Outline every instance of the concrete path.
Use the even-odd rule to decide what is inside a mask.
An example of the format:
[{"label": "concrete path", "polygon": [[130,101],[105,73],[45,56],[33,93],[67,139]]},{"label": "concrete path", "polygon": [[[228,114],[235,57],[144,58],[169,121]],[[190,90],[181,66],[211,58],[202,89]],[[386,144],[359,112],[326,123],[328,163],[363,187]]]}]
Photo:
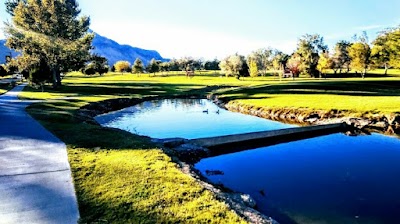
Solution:
[{"label": "concrete path", "polygon": [[5,94],[0,95],[0,223],[16,223],[20,224],[27,223],[77,223],[79,216],[78,207],[67,156],[66,145],[49,132],[25,112],[25,108],[31,103],[18,100],[17,95],[26,85],[20,85]]}]

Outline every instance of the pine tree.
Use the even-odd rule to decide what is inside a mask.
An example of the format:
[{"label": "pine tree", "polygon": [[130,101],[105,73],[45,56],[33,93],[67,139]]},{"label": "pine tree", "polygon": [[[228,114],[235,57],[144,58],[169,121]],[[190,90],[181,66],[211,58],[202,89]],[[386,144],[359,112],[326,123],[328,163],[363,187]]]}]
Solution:
[{"label": "pine tree", "polygon": [[80,12],[76,0],[21,0],[19,1],[13,0],[6,1],[7,11],[12,17],[11,23],[6,23],[5,31],[7,38],[7,46],[21,52],[21,56],[17,57],[16,62],[20,69],[30,70],[39,66],[41,62],[45,62],[51,71],[54,87],[61,85],[60,73],[65,71],[76,70],[84,67],[84,63],[90,59],[90,53],[91,45],[94,35],[88,33],[90,21],[89,17],[79,17]]}]

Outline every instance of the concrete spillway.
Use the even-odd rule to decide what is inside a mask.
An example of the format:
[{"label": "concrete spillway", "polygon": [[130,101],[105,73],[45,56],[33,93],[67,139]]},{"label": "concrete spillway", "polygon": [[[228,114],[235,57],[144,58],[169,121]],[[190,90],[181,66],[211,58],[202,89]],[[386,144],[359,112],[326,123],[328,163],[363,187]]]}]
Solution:
[{"label": "concrete spillway", "polygon": [[259,147],[263,147],[276,144],[315,137],[341,132],[345,131],[349,126],[343,122],[334,124],[311,126],[291,128],[278,130],[257,132],[241,134],[223,136],[206,138],[202,138],[190,140],[187,143],[207,148],[209,149],[210,156],[215,156]]}]

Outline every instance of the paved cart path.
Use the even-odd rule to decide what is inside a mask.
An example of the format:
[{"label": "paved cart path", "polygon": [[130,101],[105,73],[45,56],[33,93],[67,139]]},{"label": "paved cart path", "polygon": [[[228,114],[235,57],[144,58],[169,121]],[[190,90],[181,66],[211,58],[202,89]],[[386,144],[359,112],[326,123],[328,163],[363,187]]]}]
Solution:
[{"label": "paved cart path", "polygon": [[26,85],[19,85],[10,91],[0,96],[0,223],[42,223],[77,223],[79,216],[77,201],[72,180],[70,167],[67,156],[66,145],[49,132],[28,114],[25,109],[31,102],[19,100],[17,96],[23,89]]}]

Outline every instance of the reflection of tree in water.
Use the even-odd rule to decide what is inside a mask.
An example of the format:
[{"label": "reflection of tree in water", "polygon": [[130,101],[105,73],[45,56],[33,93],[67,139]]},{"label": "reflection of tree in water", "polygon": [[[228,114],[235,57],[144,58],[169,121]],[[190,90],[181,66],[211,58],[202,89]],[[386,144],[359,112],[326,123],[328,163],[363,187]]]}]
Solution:
[{"label": "reflection of tree in water", "polygon": [[179,109],[185,109],[183,110],[193,109],[193,107],[203,107],[206,105],[206,101],[202,99],[166,99],[162,100],[158,100],[146,101],[136,105],[135,106],[136,109],[142,111],[142,112],[148,110],[153,110],[156,108],[161,108],[162,106],[166,106],[170,108]]},{"label": "reflection of tree in water", "polygon": [[204,106],[205,104],[205,102],[201,99],[167,99],[165,100],[159,100],[149,101],[142,103],[140,109],[148,107],[156,108],[160,107],[164,104],[168,105],[166,106],[171,106],[175,108],[183,108],[185,109],[190,108],[194,106]]},{"label": "reflection of tree in water", "polygon": [[205,104],[205,102],[201,99],[172,99],[167,102],[173,104],[175,108],[180,108],[189,109],[193,107],[194,106],[204,106]]}]

